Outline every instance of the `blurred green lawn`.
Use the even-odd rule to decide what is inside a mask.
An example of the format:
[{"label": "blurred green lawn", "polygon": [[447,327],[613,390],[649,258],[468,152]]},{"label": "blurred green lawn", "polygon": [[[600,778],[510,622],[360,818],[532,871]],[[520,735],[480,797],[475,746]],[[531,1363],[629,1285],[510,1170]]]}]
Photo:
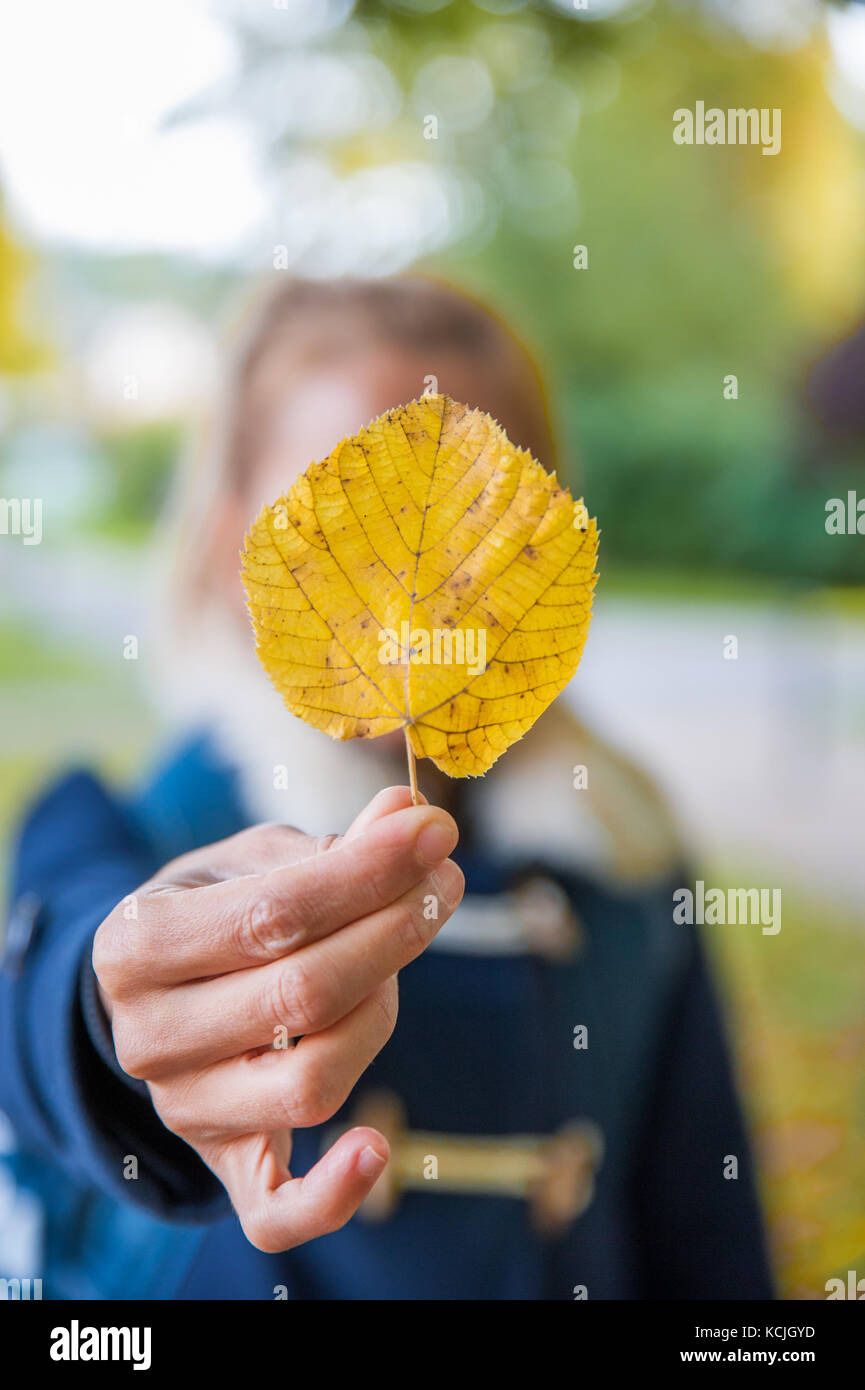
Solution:
[{"label": "blurred green lawn", "polygon": [[[861,989],[865,973],[865,930],[852,909],[784,889],[783,929],[773,938],[743,927],[704,928],[704,936],[717,971],[759,1160],[771,1241],[782,1295],[788,1298],[825,1298],[826,1279],[865,1265],[865,1203],[863,1199],[862,1156],[865,1151],[865,1013]],[[708,882],[733,885],[751,880],[730,864],[716,864],[705,871]]]}]

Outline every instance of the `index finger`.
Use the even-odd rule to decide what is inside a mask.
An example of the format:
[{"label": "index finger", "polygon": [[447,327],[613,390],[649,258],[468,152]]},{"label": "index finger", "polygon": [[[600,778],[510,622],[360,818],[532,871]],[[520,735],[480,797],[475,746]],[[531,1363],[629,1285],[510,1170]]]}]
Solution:
[{"label": "index finger", "polygon": [[176,890],[152,896],[137,922],[123,924],[135,933],[134,964],[130,972],[150,983],[168,985],[210,977],[272,962],[398,900],[448,857],[458,839],[458,829],[449,814],[432,806],[410,806],[371,822],[354,837],[333,842],[322,852],[272,871],[187,890]]},{"label": "index finger", "polygon": [[388,1141],[376,1130],[360,1126],[343,1135],[303,1177],[293,1179],[279,1148],[290,1150],[290,1135],[253,1135],[232,1141],[217,1154],[203,1156],[225,1187],[248,1241],[267,1253],[279,1253],[341,1228],[354,1214],[383,1171],[389,1156]]}]

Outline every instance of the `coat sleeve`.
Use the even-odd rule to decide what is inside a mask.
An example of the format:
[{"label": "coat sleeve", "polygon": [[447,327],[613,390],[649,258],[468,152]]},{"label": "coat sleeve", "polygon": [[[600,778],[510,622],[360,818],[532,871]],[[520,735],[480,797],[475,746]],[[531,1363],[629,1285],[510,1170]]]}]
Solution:
[{"label": "coat sleeve", "polygon": [[699,941],[693,935],[668,1017],[644,1119],[636,1166],[635,1201],[640,1240],[642,1298],[651,1299],[722,1300],[774,1298],[748,1138],[739,1105],[720,1012]]},{"label": "coat sleeve", "polygon": [[[90,775],[76,772],[55,786],[36,807],[21,832],[13,869],[13,905],[8,924],[0,983],[0,1106],[11,1122],[21,1149],[55,1162],[68,1176],[170,1220],[204,1222],[226,1215],[230,1208],[222,1186],[189,1146],[162,1126],[145,1085],[124,1075],[114,1057],[109,1028],[97,1007],[91,961],[93,936],[102,919],[156,870],[152,852],[119,806]],[[124,1178],[130,1156],[137,1159],[138,1178]]]}]

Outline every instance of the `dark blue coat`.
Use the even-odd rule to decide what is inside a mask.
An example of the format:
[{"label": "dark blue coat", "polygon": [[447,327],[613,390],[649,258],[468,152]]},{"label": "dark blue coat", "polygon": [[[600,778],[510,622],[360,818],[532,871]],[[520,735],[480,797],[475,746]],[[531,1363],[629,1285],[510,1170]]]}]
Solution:
[{"label": "dark blue coat", "polygon": [[[120,1073],[95,1007],[90,953],[94,931],[113,906],[172,856],[234,833],[246,823],[232,777],[202,741],[189,745],[132,801],[124,805],[87,774],[74,774],[55,786],[34,810],[21,835],[14,875],[14,911],[0,993],[0,1107],[12,1120],[21,1148],[14,1161],[19,1179],[40,1192],[45,1208],[45,1296],[67,1297],[272,1299],[282,1285],[290,1298],[401,1299],[568,1299],[583,1284],[590,1299],[675,1298],[759,1298],[772,1296],[751,1169],[717,1008],[694,931],[672,924],[672,883],[632,896],[615,896],[590,879],[562,879],[584,930],[585,950],[564,966],[533,955],[489,957],[428,952],[401,973],[400,1016],[394,1036],[359,1084],[346,1113],[366,1087],[387,1087],[402,1097],[412,1129],[471,1135],[549,1134],[573,1119],[590,1119],[603,1133],[606,1148],[592,1203],[561,1237],[542,1239],[531,1230],[526,1203],[518,1198],[409,1191],[390,1219],[376,1226],[355,1218],[345,1229],[283,1255],[263,1255],[247,1243],[218,1182],[188,1146],[161,1126],[143,1085]],[[502,892],[519,866],[468,856],[463,862],[469,893]],[[304,1173],[321,1151],[320,1131],[297,1131],[292,1171]],[[579,1023],[588,1026],[589,1048],[575,1051],[572,1032]],[[139,1179],[124,1180],[123,1159],[138,1156]],[[722,1175],[727,1154],[739,1157],[738,1180]]]}]

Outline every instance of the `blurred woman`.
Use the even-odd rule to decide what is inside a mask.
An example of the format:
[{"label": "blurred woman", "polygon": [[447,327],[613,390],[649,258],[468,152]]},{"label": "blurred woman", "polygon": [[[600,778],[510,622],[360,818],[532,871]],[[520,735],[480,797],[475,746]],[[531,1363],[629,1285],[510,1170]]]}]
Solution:
[{"label": "blurred woman", "polygon": [[[491,414],[550,470],[557,465],[543,393],[533,362],[508,329],[470,298],[428,279],[410,277],[364,283],[289,284],[259,301],[236,350],[214,437],[186,478],[153,634],[155,686],[176,728],[175,745],[143,786],[122,798],[82,772],[52,788],[24,826],[17,855],[15,948],[0,994],[5,1055],[0,1100],[18,1132],[21,1165],[44,1194],[48,1219],[44,1272],[49,1296],[225,1298],[761,1298],[771,1293],[750,1163],[714,996],[696,936],[672,922],[672,889],[687,880],[678,841],[661,795],[638,770],[583,726],[562,697],[482,780],[453,782],[420,764],[426,807],[408,805],[402,739],[338,744],[287,714],[257,664],[239,577],[238,551],[249,522],[341,437],[431,387]],[[442,917],[430,923],[419,909],[431,881],[442,889]]]}]

